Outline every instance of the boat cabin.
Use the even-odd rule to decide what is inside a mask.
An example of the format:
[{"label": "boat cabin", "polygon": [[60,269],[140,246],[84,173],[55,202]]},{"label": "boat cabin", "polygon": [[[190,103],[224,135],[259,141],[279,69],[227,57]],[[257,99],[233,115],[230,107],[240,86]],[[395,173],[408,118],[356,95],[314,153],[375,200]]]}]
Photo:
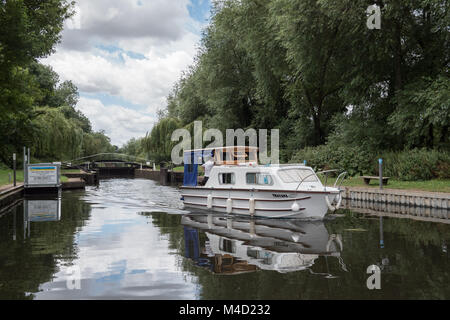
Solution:
[{"label": "boat cabin", "polygon": [[224,147],[190,150],[185,151],[184,156],[184,186],[197,186],[198,166],[204,163],[211,158],[215,161],[215,166],[258,166],[258,147],[238,146],[231,147]]},{"label": "boat cabin", "polygon": [[282,189],[287,187],[289,189],[296,189],[301,181],[302,186],[308,189],[322,189],[323,185],[315,173],[312,168],[301,165],[258,166],[258,148],[252,147],[225,147],[223,148],[189,150],[185,152],[184,185],[186,187],[197,186],[198,166],[213,158],[215,163],[210,174],[210,178],[205,187],[224,188],[241,188]]}]

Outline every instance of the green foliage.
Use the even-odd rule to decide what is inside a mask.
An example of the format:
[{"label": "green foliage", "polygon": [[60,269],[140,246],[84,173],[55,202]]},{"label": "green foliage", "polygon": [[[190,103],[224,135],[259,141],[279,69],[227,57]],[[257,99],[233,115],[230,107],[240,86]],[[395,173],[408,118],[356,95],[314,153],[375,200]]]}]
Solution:
[{"label": "green foliage", "polygon": [[78,89],[70,80],[60,83],[59,76],[49,67],[41,64],[36,61],[52,53],[55,45],[59,42],[64,20],[72,15],[73,2],[62,0],[12,0],[10,1],[0,1],[0,74],[0,138],[0,161],[10,165],[12,152],[19,153],[23,146],[30,147],[34,157],[43,160],[53,161],[58,160],[67,160],[93,153],[116,151],[103,131],[93,133],[90,120],[75,108],[78,98]]},{"label": "green foliage", "polygon": [[399,152],[387,152],[379,154],[369,152],[363,147],[354,147],[332,143],[316,147],[308,147],[297,152],[291,159],[290,163],[302,163],[305,159],[308,165],[319,170],[337,169],[348,172],[349,176],[366,175],[378,175],[378,160],[381,156],[383,160],[383,176],[387,176],[400,181],[410,181],[440,179],[450,179],[450,153],[441,151],[422,149],[416,149]]},{"label": "green foliage", "polygon": [[347,171],[350,176],[361,175],[368,173],[372,171],[374,157],[362,147],[355,147],[340,145],[327,144],[316,147],[308,147],[297,152],[292,158],[290,162],[293,163],[301,163],[305,160],[307,161],[307,165],[317,169],[315,170],[325,170],[336,169],[344,171]]},{"label": "green foliage", "polygon": [[39,158],[52,158],[61,160],[66,159],[74,159],[82,155],[83,130],[73,122],[66,118],[61,109],[50,108],[46,107],[37,109],[38,116],[32,121],[36,131],[34,146],[34,155]]},{"label": "green foliage", "polygon": [[384,160],[384,171],[383,175],[392,177],[404,181],[426,180],[437,179],[450,179],[450,154],[447,152],[441,152],[436,150],[416,149],[407,151],[399,152],[391,152],[383,154],[382,157]]},{"label": "green foliage", "polygon": [[[112,146],[110,139],[102,130],[98,132],[83,132],[83,139],[81,147],[82,147],[82,155],[87,156],[102,153],[112,153],[117,151],[115,146]],[[70,158],[73,159],[75,158]]]},{"label": "green foliage", "polygon": [[147,153],[144,148],[145,138],[140,138],[138,139],[132,138],[121,148],[118,151],[119,153],[124,154],[144,159],[148,158]]},{"label": "green foliage", "polygon": [[434,79],[429,77],[422,78],[406,86],[404,90],[397,96],[398,108],[390,117],[389,121],[399,135],[405,137],[406,143],[409,147],[415,147],[424,145],[428,147],[440,146],[441,147],[448,146],[450,137],[449,133],[450,115],[450,78],[444,74]]},{"label": "green foliage", "polygon": [[33,62],[30,66],[30,72],[35,78],[40,94],[36,96],[35,103],[36,105],[41,106],[57,107],[64,106],[75,107],[78,101],[78,90],[74,84],[70,81],[65,81],[59,84],[59,76],[50,66],[46,66],[36,62]]},{"label": "green foliage", "polygon": [[172,142],[171,139],[173,132],[177,129],[181,128],[181,123],[177,119],[171,118],[164,118],[152,128],[151,134],[146,136],[142,141],[143,148],[145,152],[149,154],[151,160],[158,162],[166,161],[170,161],[171,157],[171,153],[173,148],[179,142]]},{"label": "green foliage", "polygon": [[321,167],[338,165],[356,174],[375,170],[370,160],[383,150],[402,150],[406,148],[436,148],[449,151],[449,112],[448,51],[449,43],[448,22],[448,2],[439,0],[379,1],[382,17],[382,30],[369,30],[366,25],[367,19],[365,12],[370,3],[365,0],[276,0],[272,1],[254,0],[213,1],[211,24],[206,28],[196,61],[176,84],[168,99],[167,116],[179,119],[183,126],[189,126],[194,120],[202,120],[204,127],[215,128],[224,131],[229,128],[280,129],[282,161],[289,160],[298,150],[327,143],[324,147],[317,149],[321,157],[313,156]]},{"label": "green foliage", "polygon": [[0,2],[0,45],[0,110],[24,110],[31,107],[34,99],[28,88],[29,84],[27,67],[36,59],[44,57],[52,53],[55,45],[60,39],[60,33],[63,27],[63,22],[72,14],[71,9],[73,4],[64,0],[13,0]]}]

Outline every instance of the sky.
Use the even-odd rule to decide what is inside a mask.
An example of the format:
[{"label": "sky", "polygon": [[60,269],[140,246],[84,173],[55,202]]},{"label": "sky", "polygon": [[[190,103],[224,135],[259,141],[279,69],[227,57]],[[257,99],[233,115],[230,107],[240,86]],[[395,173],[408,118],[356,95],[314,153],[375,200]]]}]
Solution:
[{"label": "sky", "polygon": [[165,109],[167,96],[175,83],[187,67],[192,64],[200,43],[202,30],[207,26],[210,15],[210,0],[77,0],[75,7],[76,14],[70,19],[66,21],[61,43],[56,47],[56,53],[40,61],[52,67],[59,75],[61,81],[71,80],[79,89],[80,97],[77,108],[90,119],[95,131],[104,130],[114,145],[121,146],[130,139],[142,137],[149,132],[157,121],[157,109]]}]

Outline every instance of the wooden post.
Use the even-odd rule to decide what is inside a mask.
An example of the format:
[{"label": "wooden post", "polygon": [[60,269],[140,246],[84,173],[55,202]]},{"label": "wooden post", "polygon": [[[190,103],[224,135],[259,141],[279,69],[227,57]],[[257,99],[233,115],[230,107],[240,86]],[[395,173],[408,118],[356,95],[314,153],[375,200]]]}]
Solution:
[{"label": "wooden post", "polygon": [[163,185],[167,185],[168,175],[168,169],[166,168],[160,168],[160,184]]}]

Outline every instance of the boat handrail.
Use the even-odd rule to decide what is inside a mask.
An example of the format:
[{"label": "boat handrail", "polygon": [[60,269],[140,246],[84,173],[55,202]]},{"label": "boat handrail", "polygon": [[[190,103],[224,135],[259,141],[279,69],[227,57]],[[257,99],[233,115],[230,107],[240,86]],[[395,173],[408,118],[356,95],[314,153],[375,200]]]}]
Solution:
[{"label": "boat handrail", "polygon": [[316,175],[314,172],[312,173],[309,175],[308,175],[302,179],[300,176],[300,178],[301,180],[296,189],[297,192],[298,190],[298,189],[303,182],[308,178],[311,176],[315,176]]},{"label": "boat handrail", "polygon": [[[335,182],[334,187],[340,188],[341,187],[346,175],[347,175],[347,171],[346,173],[345,171],[340,174]],[[337,186],[338,183],[341,178],[341,182],[340,180],[339,186]]]}]

